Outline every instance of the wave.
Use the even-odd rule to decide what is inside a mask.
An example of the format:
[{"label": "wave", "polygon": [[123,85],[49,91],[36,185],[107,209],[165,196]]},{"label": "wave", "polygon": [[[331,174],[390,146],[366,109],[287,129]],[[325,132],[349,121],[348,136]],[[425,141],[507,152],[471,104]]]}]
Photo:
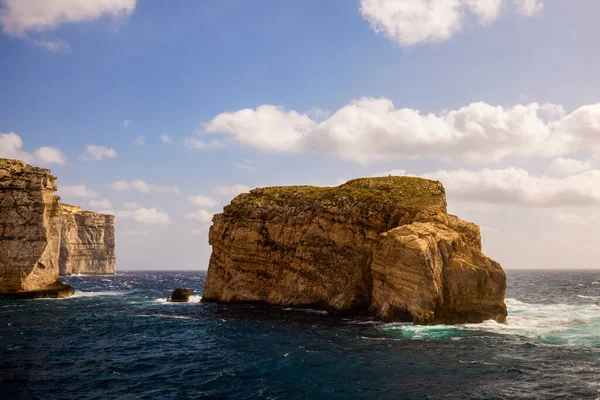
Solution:
[{"label": "wave", "polygon": [[128,294],[128,292],[108,291],[88,292],[80,291],[76,291],[74,295],[68,298],[92,297],[109,296],[117,296],[124,295]]},{"label": "wave", "polygon": [[506,325],[492,320],[477,324],[420,326],[404,323],[383,324],[381,328],[394,336],[399,336],[405,339],[427,340],[438,339],[451,339],[458,340],[462,337],[477,333],[489,333],[503,335],[517,336],[542,343],[556,345],[570,345],[600,347],[600,307],[595,304],[572,305],[562,304],[538,304],[526,303],[510,298],[505,300],[509,313]]},{"label": "wave", "polygon": [[160,318],[179,319],[186,319],[188,320],[193,318],[186,316],[171,315],[163,314],[141,314],[136,316],[141,317],[151,317]]},{"label": "wave", "polygon": [[177,304],[181,305],[182,304],[195,304],[200,302],[203,296],[199,295],[191,295],[188,302],[170,302],[168,298],[159,298],[154,300],[154,303],[167,304],[173,304],[173,305]]}]

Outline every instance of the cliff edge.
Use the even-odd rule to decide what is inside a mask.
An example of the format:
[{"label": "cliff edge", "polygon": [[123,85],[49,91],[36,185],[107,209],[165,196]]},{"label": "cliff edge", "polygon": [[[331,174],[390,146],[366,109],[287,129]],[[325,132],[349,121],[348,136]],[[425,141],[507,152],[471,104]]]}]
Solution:
[{"label": "cliff edge", "polygon": [[354,179],[338,187],[291,186],[255,189],[236,197],[221,213],[214,216],[208,242],[213,246],[202,301],[227,303],[250,302],[284,306],[320,308],[345,312],[373,312],[382,319],[392,321],[410,321],[420,324],[478,322],[489,319],[504,321],[506,317],[504,298],[507,278],[500,265],[482,254],[479,227],[446,213],[445,190],[440,182],[410,177],[391,177]]},{"label": "cliff edge", "polygon": [[54,195],[57,188],[55,183],[56,177],[52,176],[49,170],[31,166],[19,160],[0,159],[0,298],[9,299],[47,297],[64,297],[72,295],[75,291],[72,287],[62,284],[59,280],[59,272],[73,270],[74,266],[78,266],[78,272],[82,272],[80,266],[89,267],[85,274],[91,270],[114,271],[114,217],[81,211],[75,207],[60,204],[60,198]]}]

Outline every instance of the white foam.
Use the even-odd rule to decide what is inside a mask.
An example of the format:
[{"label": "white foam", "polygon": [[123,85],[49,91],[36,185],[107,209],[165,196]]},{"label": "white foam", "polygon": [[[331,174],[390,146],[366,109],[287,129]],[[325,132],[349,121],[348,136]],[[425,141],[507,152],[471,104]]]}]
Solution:
[{"label": "white foam", "polygon": [[88,292],[80,291],[76,291],[74,295],[68,298],[90,297],[111,296],[115,296],[124,295],[128,292],[108,291]]},{"label": "white foam", "polygon": [[189,301],[187,302],[170,302],[168,298],[163,298],[155,299],[154,301],[155,303],[166,304],[180,304],[178,305],[185,304],[195,304],[200,302],[202,298],[202,296],[198,295],[193,295],[189,297]]},{"label": "white foam", "polygon": [[498,323],[492,320],[477,324],[449,325],[419,326],[405,323],[384,324],[381,328],[392,331],[399,331],[404,338],[427,340],[439,338],[458,337],[463,336],[467,332],[487,332],[496,334],[520,336],[540,343],[596,346],[600,345],[600,307],[595,304],[572,305],[562,304],[536,304],[526,303],[510,298],[505,300],[508,310],[507,324]]},{"label": "white foam", "polygon": [[152,317],[159,318],[178,319],[188,319],[186,320],[192,319],[191,317],[174,315],[158,314],[141,314],[137,316],[140,317]]}]

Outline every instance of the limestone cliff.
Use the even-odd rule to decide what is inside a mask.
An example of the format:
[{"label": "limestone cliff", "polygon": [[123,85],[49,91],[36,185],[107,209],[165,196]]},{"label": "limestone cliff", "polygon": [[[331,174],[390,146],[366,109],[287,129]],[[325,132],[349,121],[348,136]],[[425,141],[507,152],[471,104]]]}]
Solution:
[{"label": "limestone cliff", "polygon": [[49,170],[30,166],[20,161],[0,159],[0,297],[62,297],[72,294],[73,289],[60,283],[58,279],[58,259],[60,239],[59,199],[53,195],[56,190],[55,177],[51,175]]},{"label": "limestone cliff", "polygon": [[61,218],[61,234],[59,264],[59,272],[62,277],[74,274],[99,275],[115,274],[116,270],[114,227],[114,216],[101,214],[82,210],[78,207],[60,204]]},{"label": "limestone cliff", "polygon": [[214,216],[208,240],[213,248],[202,300],[221,302],[255,302],[282,306],[313,307],[341,311],[372,311],[385,320],[411,321],[422,324],[439,323],[479,322],[488,319],[503,321],[507,315],[504,300],[506,277],[500,265],[482,254],[479,227],[447,214],[444,188],[439,182],[409,177],[384,177],[352,180],[341,186],[320,188],[307,186],[262,188],[237,196],[221,213]]},{"label": "limestone cliff", "polygon": [[59,272],[72,273],[114,273],[114,217],[83,211],[75,207],[61,204],[59,198],[53,194],[57,189],[55,182],[56,178],[46,169],[34,167],[17,160],[0,159],[0,298],[64,297],[74,293],[74,289],[59,282]]}]

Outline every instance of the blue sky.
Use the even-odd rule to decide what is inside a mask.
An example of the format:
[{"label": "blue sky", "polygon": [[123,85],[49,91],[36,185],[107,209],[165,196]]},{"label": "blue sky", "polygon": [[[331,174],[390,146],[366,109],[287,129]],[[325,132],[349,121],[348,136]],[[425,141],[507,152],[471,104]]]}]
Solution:
[{"label": "blue sky", "polygon": [[[206,269],[210,248],[207,243],[208,219],[242,189],[270,185],[303,184],[334,185],[351,178],[393,172],[440,178],[447,188],[450,211],[481,225],[485,251],[508,268],[595,268],[600,212],[600,171],[596,154],[600,148],[600,54],[598,50],[600,3],[594,0],[394,0],[218,1],[98,0],[45,3],[40,0],[0,0],[0,88],[0,156],[18,158],[53,169],[64,201],[117,215],[118,269]],[[189,201],[199,195],[209,199]]]}]

